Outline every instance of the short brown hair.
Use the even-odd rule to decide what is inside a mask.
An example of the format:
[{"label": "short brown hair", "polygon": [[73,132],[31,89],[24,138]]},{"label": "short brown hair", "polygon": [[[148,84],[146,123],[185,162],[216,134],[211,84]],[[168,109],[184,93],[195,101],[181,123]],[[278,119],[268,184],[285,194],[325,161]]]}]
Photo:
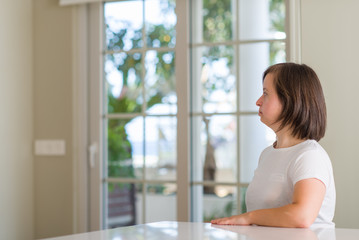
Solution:
[{"label": "short brown hair", "polygon": [[326,110],[326,106],[323,91],[318,77],[314,70],[305,64],[285,63],[280,63],[269,67],[263,74],[263,81],[267,74],[272,73],[274,78],[273,85],[283,106],[283,110],[277,121],[281,123],[279,130],[280,130],[287,126],[292,130],[292,135],[301,139],[314,139],[318,141],[324,136],[326,128],[326,121],[327,117]]}]

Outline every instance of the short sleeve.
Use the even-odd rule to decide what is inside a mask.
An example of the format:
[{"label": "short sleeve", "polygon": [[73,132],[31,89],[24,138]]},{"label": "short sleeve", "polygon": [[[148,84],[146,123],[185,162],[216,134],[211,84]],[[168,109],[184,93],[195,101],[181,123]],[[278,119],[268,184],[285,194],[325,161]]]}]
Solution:
[{"label": "short sleeve", "polygon": [[311,150],[305,152],[298,157],[290,167],[289,171],[290,177],[292,181],[293,186],[299,181],[304,179],[315,178],[323,182],[327,189],[330,182],[330,169],[327,164],[330,164],[330,160],[326,153],[316,150]]}]

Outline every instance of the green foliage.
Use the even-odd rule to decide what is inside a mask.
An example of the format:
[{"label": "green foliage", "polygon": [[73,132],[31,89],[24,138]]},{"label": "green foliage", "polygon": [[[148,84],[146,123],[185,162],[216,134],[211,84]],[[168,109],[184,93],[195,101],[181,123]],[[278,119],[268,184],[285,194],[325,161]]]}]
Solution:
[{"label": "green foliage", "polygon": [[204,35],[203,37],[204,41],[209,42],[221,42],[231,40],[233,35],[232,30],[232,25],[231,0],[203,0],[203,31]]},{"label": "green foliage", "polygon": [[[285,32],[285,5],[284,0],[270,0],[269,8],[270,12],[270,22],[271,20],[270,29],[273,31]],[[277,63],[275,59],[277,54],[279,50],[284,50],[280,42],[274,42],[270,44],[270,65]]]},{"label": "green foliage", "polygon": [[[233,56],[234,48],[231,46],[217,46],[215,47],[207,48],[204,53],[205,60],[202,64],[203,68],[206,64],[208,68],[212,68],[215,61],[224,60],[226,61],[226,66],[231,69],[233,67],[234,55]],[[208,97],[209,99],[210,94],[219,89],[221,89],[228,93],[233,90],[234,84],[228,84],[228,76],[217,76],[213,75],[207,78],[205,82],[203,82],[203,95],[202,93],[204,103],[209,101]]]},{"label": "green foliage", "polygon": [[[223,210],[220,210],[217,208],[209,214],[208,215],[204,214],[204,221],[207,222],[211,221],[213,219],[227,217],[233,215],[236,210],[236,201],[229,201],[225,206]],[[241,188],[241,199],[243,199],[242,203],[241,204],[241,213],[246,213],[247,211],[246,204],[244,200],[246,195],[247,187],[243,188]]]},{"label": "green foliage", "polygon": [[130,98],[126,97],[120,98],[115,98],[110,92],[108,95],[108,112],[116,112],[114,113],[123,112],[140,112],[141,110],[141,105],[139,104],[134,100]]},{"label": "green foliage", "polygon": [[174,41],[171,36],[174,36],[174,29],[169,30],[167,29],[162,25],[150,25],[150,29],[153,30],[148,34],[147,39],[148,46],[152,46],[159,47],[159,46],[163,47],[167,46],[171,47],[175,47],[174,46],[173,40]]},{"label": "green foliage", "polygon": [[112,177],[120,176],[123,177],[134,177],[134,170],[132,164],[132,148],[130,143],[127,138],[127,134],[125,130],[125,126],[129,120],[110,120],[108,126],[108,175]]},{"label": "green foliage", "polygon": [[214,219],[219,218],[228,217],[232,215],[233,214],[236,203],[233,201],[231,201],[227,203],[222,211],[217,208],[209,214],[208,215],[204,214],[204,222],[209,222]]},{"label": "green foliage", "polygon": [[164,189],[165,191],[165,186],[161,185],[149,185],[147,190],[148,190],[149,193],[153,193],[158,194],[159,192],[159,194],[163,193]]},{"label": "green foliage", "polygon": [[285,7],[284,0],[271,0],[270,3],[269,8],[270,12],[271,30],[283,32],[285,32],[285,20],[284,22],[285,16]]}]

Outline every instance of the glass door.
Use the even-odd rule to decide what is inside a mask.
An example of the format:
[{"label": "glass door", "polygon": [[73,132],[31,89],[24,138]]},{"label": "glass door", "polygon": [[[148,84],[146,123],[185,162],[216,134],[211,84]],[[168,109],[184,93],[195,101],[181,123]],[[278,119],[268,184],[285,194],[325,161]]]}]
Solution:
[{"label": "glass door", "polygon": [[175,72],[175,51],[176,39],[175,28],[176,24],[175,1],[149,0],[109,2],[104,4],[104,24],[105,40],[104,63],[104,90],[103,94],[104,110],[104,173],[104,213],[105,227],[109,228],[163,220],[176,220],[176,188],[177,160],[176,156],[177,128],[177,102]]},{"label": "glass door", "polygon": [[244,202],[246,188],[251,180],[261,151],[274,141],[275,134],[259,121],[255,103],[262,91],[262,73],[269,65],[288,60],[288,6],[285,0],[199,0],[187,1],[163,0],[123,0],[91,4],[89,23],[90,69],[89,73],[90,85],[89,133],[90,149],[90,188],[89,192],[91,229],[116,227],[158,221],[204,221],[247,211]]}]

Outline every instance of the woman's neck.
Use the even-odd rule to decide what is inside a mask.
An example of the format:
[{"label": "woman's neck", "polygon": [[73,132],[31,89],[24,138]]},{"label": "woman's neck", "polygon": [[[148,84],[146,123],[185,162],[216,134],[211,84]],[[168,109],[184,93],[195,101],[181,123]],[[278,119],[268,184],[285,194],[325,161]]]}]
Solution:
[{"label": "woman's neck", "polygon": [[293,136],[289,130],[284,128],[285,129],[279,130],[281,131],[276,132],[277,139],[274,145],[275,148],[287,148],[298,144],[305,141],[305,139],[300,139]]}]

